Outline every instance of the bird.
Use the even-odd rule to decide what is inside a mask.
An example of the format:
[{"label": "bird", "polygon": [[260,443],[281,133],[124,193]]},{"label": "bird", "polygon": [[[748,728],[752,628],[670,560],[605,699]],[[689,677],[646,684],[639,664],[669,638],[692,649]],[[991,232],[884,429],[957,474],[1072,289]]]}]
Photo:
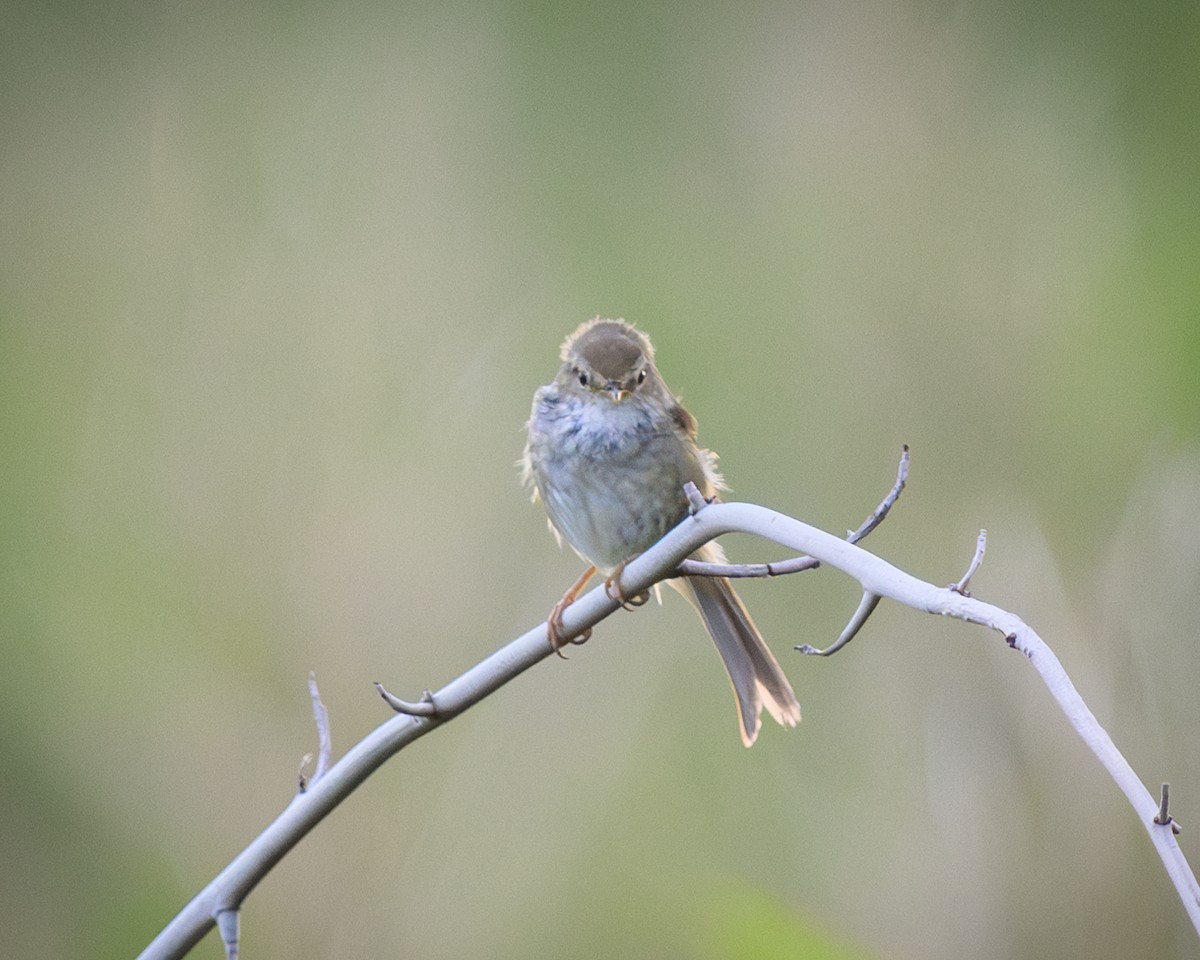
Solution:
[{"label": "bird", "polygon": [[[563,644],[561,615],[597,571],[604,576],[610,593],[626,563],[653,545],[688,514],[690,506],[684,487],[690,480],[709,501],[725,486],[712,452],[697,446],[697,422],[667,386],[656,366],[654,349],[648,336],[629,322],[598,316],[579,325],[561,344],[558,374],[534,394],[521,468],[524,482],[544,505],[550,526],[559,541],[565,540],[589,567],[553,609],[547,623],[550,643],[556,653]],[[727,578],[684,576],[668,581],[695,606],[723,661],[736,698],[741,739],[748,748],[758,736],[763,708],[782,726],[795,727],[801,711],[791,685]],[[722,547],[711,541],[690,555],[700,561],[724,563]]]}]

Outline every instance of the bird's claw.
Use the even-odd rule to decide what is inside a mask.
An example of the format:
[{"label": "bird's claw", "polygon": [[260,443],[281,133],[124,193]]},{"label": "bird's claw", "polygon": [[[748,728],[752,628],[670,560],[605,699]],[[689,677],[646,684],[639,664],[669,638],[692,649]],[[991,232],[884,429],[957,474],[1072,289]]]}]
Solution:
[{"label": "bird's claw", "polygon": [[627,597],[620,588],[620,579],[629,561],[625,561],[620,564],[606,580],[604,587],[606,596],[619,604],[626,610],[632,610],[645,604],[650,598],[650,591],[643,591],[631,597]]},{"label": "bird's claw", "polygon": [[554,654],[563,659],[568,659],[561,649],[567,644],[578,645],[586,642],[592,635],[591,627],[573,636],[568,636],[563,623],[563,612],[572,604],[594,574],[595,566],[588,568],[578,581],[569,588],[554,606],[547,619],[547,638]]}]

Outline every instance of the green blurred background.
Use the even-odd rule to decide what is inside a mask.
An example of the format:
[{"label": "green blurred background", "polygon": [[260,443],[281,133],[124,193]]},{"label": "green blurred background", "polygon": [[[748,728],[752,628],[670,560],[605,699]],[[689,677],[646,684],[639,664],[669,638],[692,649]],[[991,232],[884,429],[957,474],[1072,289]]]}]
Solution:
[{"label": "green blurred background", "polygon": [[[738,497],[764,503],[836,532],[856,525],[890,484],[902,442],[913,445],[911,488],[868,546],[916,575],[944,584],[960,575],[982,525],[991,535],[975,594],[1016,611],[1044,635],[1146,783],[1172,780],[1178,820],[1200,829],[1200,598],[1200,176],[1200,16],[1194,3],[558,4],[6,4],[0,36],[0,631],[6,662],[0,673],[0,931],[13,957],[130,957],[291,797],[300,757],[315,746],[304,678],[317,672],[339,753],[386,716],[369,681],[412,695],[441,684],[541,618],[581,566],[554,545],[514,471],[532,390],[552,377],[561,336],[595,313],[629,317],[655,337],[663,373],[696,414]],[[790,646],[831,641],[858,600],[854,584],[826,571],[740,588],[800,693],[806,720],[795,732],[768,726],[752,751],[741,747],[726,679],[694,615],[678,599],[613,618],[567,662],[549,661],[392,762],[276,869],[245,905],[244,954],[255,957],[493,957],[1156,958],[1195,955],[1196,940],[1139,824],[1022,659],[985,631],[884,605],[852,648],[828,662],[801,658]],[[731,537],[735,559],[777,558],[778,548]],[[221,956],[213,936],[195,954]]]}]

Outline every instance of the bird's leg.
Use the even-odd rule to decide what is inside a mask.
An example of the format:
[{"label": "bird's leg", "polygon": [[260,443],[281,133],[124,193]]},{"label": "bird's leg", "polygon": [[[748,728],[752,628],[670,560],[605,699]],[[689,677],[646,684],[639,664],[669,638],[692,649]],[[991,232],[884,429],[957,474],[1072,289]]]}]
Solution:
[{"label": "bird's leg", "polygon": [[563,595],[551,610],[547,620],[548,639],[552,649],[559,657],[567,659],[560,649],[567,643],[584,643],[591,635],[591,629],[586,630],[576,638],[564,636],[562,617],[563,613],[576,599],[596,572],[595,566],[589,566],[579,578]]},{"label": "bird's leg", "polygon": [[608,597],[620,603],[623,608],[627,610],[642,606],[648,601],[650,596],[649,591],[644,591],[628,599],[621,591],[619,582],[625,568],[637,555],[619,564],[605,582],[605,592]]}]

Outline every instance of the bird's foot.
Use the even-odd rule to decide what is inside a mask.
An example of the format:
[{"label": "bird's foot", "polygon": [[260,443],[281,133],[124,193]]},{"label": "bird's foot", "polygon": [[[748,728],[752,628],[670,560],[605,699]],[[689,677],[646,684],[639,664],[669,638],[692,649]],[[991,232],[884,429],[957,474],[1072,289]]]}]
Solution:
[{"label": "bird's foot", "polygon": [[569,643],[578,645],[587,641],[591,636],[592,632],[590,628],[578,634],[568,635],[563,624],[563,612],[574,602],[596,572],[595,566],[589,566],[582,576],[568,589],[554,606],[547,619],[547,635],[552,651],[561,658],[567,659],[561,648]]},{"label": "bird's foot", "polygon": [[644,591],[631,597],[626,597],[620,587],[620,578],[625,568],[634,558],[632,557],[618,565],[611,575],[606,578],[605,585],[605,593],[611,599],[619,603],[624,609],[629,610],[642,606],[650,599],[650,591]]}]

